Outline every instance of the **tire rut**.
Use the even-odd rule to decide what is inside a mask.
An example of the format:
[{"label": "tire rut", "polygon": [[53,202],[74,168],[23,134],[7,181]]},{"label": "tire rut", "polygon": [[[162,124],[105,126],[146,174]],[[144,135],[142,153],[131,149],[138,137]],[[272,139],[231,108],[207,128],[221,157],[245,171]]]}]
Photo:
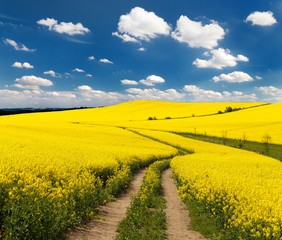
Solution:
[{"label": "tire rut", "polygon": [[106,205],[99,208],[98,219],[94,219],[89,223],[72,231],[68,234],[66,239],[71,240],[90,240],[94,239],[105,240],[111,240],[115,239],[118,226],[120,222],[126,215],[127,208],[130,206],[131,200],[133,195],[137,194],[141,186],[142,182],[145,172],[145,170],[142,170],[136,174],[130,186],[127,191],[119,196],[115,201],[111,202]]},{"label": "tire rut", "polygon": [[167,234],[169,240],[184,240],[189,239],[198,240],[202,240],[207,239],[198,232],[191,230],[191,220],[189,216],[189,213],[187,209],[180,199],[178,195],[177,189],[174,181],[172,175],[171,169],[168,169],[163,172],[162,177],[162,186],[166,203],[166,208],[165,213],[166,211],[167,225]]}]

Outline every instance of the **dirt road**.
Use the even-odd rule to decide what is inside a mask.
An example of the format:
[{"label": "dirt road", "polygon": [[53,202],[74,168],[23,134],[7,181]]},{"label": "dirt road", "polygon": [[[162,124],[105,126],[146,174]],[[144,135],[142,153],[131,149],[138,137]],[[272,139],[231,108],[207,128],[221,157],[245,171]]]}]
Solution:
[{"label": "dirt road", "polygon": [[101,207],[99,210],[99,219],[93,220],[88,224],[75,230],[70,232],[67,237],[68,240],[111,240],[115,239],[117,227],[120,222],[126,215],[127,208],[130,206],[131,200],[132,195],[134,195],[138,192],[142,182],[145,170],[141,170],[140,172],[136,174],[133,181],[131,185],[127,191],[117,198],[117,200],[106,205]]}]

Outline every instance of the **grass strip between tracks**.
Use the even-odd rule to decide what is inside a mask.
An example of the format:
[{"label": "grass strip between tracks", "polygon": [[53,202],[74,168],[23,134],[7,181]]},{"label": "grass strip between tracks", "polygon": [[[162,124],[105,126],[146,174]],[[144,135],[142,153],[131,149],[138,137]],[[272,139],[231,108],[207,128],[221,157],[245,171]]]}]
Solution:
[{"label": "grass strip between tracks", "polygon": [[165,208],[165,202],[162,195],[161,180],[161,172],[169,167],[170,160],[160,160],[150,165],[146,172],[141,188],[137,196],[133,200],[131,206],[128,210],[126,218],[120,223],[118,230],[117,240],[134,239],[144,240],[147,239],[155,239],[153,240],[164,239],[166,236],[166,218],[164,210]]}]

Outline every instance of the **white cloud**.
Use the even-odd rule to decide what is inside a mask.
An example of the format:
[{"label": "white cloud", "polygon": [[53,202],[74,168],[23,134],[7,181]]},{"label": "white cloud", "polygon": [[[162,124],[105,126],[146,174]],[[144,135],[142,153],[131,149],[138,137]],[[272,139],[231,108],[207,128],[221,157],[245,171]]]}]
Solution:
[{"label": "white cloud", "polygon": [[48,92],[50,91],[37,90],[39,89],[31,90],[13,91],[5,89],[0,91],[0,108],[13,107],[33,107],[37,108],[48,107],[69,107],[80,106],[77,102],[76,95],[72,92],[63,91],[61,92],[54,91]]},{"label": "white cloud", "polygon": [[193,65],[197,66],[199,68],[211,68],[222,69],[225,67],[232,67],[236,66],[238,61],[247,62],[250,60],[246,57],[240,54],[235,57],[236,56],[231,55],[231,53],[229,49],[217,48],[219,49],[214,49],[209,52],[211,53],[205,52],[204,56],[211,56],[210,60],[205,60],[197,58],[193,63]]},{"label": "white cloud", "polygon": [[148,89],[132,88],[127,89],[125,95],[117,92],[107,92],[99,90],[91,89],[93,88],[87,85],[81,85],[76,90],[82,101],[86,101],[89,103],[91,102],[97,104],[98,101],[100,105],[105,105],[119,102],[124,101],[140,99],[171,100],[171,101],[176,100],[182,100],[186,95],[174,89],[168,89],[163,91],[158,89],[152,88]]},{"label": "white cloud", "polygon": [[71,74],[67,72],[65,72],[64,75],[66,78],[74,78],[74,75]]},{"label": "white cloud", "polygon": [[90,74],[86,74],[87,77],[92,77],[92,75]]},{"label": "white cloud", "polygon": [[80,91],[90,91],[93,89],[89,86],[85,85],[82,85],[78,87],[77,90]]},{"label": "white cloud", "polygon": [[[94,89],[87,85],[82,85],[71,91],[45,91],[38,87],[44,85],[50,85],[45,83],[39,83],[36,81],[21,81],[21,83],[17,83],[22,90],[13,91],[6,89],[0,90],[0,108],[9,107],[70,107],[93,106],[102,106],[127,101],[139,99],[166,100],[169,101],[202,101],[206,102],[219,101],[256,101],[257,97],[256,94],[248,94],[238,91],[227,91],[221,92],[210,90],[202,89],[194,85],[188,85],[184,86],[183,90],[170,89],[162,90],[155,88],[142,89],[140,88],[132,88],[126,89],[124,93],[114,92],[110,92]],[[259,91],[270,95],[266,95],[274,101],[281,101],[282,90],[274,87],[261,87]]]},{"label": "white cloud", "polygon": [[49,87],[53,85],[53,82],[47,79],[42,78],[31,75],[32,76],[23,76],[20,78],[15,80],[15,84],[13,86],[18,88],[27,89],[40,89],[40,87]]},{"label": "white cloud", "polygon": [[208,99],[206,100],[213,99],[217,99],[219,100],[223,98],[223,97],[222,93],[210,90],[207,90],[201,89],[198,87],[194,85],[185,85],[183,90],[191,94],[198,99],[202,101],[204,99]]},{"label": "white cloud", "polygon": [[45,18],[47,19],[42,19],[37,21],[37,24],[42,25],[48,27],[49,30],[52,31],[54,26],[56,26],[58,23],[58,21],[52,18]]},{"label": "white cloud", "polygon": [[92,89],[90,86],[86,85],[81,85],[83,86],[80,86],[76,89],[78,98],[80,98],[81,103],[82,102],[86,102],[87,104],[85,105],[89,105],[89,103],[93,105],[98,105],[111,104],[119,102],[126,100],[126,98],[123,94],[116,92],[107,92],[99,90]]},{"label": "white cloud", "polygon": [[15,50],[19,51],[34,52],[35,50],[36,49],[31,49],[27,48],[24,44],[15,42],[14,40],[10,39],[5,39],[4,42],[5,43],[13,47],[14,47]]},{"label": "white cloud", "polygon": [[168,23],[166,23],[163,19],[159,17],[153,12],[149,12],[140,7],[135,7],[127,14],[120,17],[118,25],[118,32],[114,32],[113,35],[118,37],[122,39],[123,41],[128,42],[138,42],[143,40],[148,41],[155,38],[160,35],[170,35],[171,28]]},{"label": "white cloud", "polygon": [[121,39],[125,42],[131,42],[138,43],[139,41],[133,37],[129,36],[130,35],[123,33],[125,34],[121,34],[117,32],[113,32],[112,35],[117,37]]},{"label": "white cloud", "polygon": [[281,102],[282,100],[282,89],[280,88],[279,88],[272,86],[264,86],[262,87],[258,87],[258,90],[263,94],[267,96],[267,97],[266,101],[275,102]]},{"label": "white cloud", "polygon": [[138,51],[143,52],[147,50],[143,47],[139,48],[138,47]]},{"label": "white cloud", "polygon": [[171,34],[173,38],[180,42],[187,43],[190,47],[195,48],[204,48],[211,49],[218,46],[218,41],[224,38],[225,32],[223,28],[215,21],[211,21],[211,23],[206,25],[202,25],[202,22],[198,22],[190,20],[187,16],[181,16],[177,22],[177,27],[175,31]]},{"label": "white cloud", "polygon": [[81,73],[86,72],[82,69],[76,68],[71,71],[76,72],[77,72]]},{"label": "white cloud", "polygon": [[207,101],[256,101],[258,97],[254,94],[244,94],[243,92],[237,91],[227,92],[229,91],[220,92],[209,90],[202,89],[194,85],[185,85],[183,89],[184,91],[188,93],[188,97],[187,95],[186,98],[192,101],[202,101],[200,102]]},{"label": "white cloud", "polygon": [[113,62],[107,59],[100,59],[99,62],[109,64],[113,64]]},{"label": "white cloud", "polygon": [[30,69],[34,68],[34,66],[27,62],[22,63],[18,62],[16,62],[11,66],[18,68],[25,68]]},{"label": "white cloud", "polygon": [[60,78],[61,76],[61,74],[54,72],[56,71],[51,70],[43,72],[44,75],[51,75],[49,76]]},{"label": "white cloud", "polygon": [[151,75],[149,76],[145,79],[140,80],[139,82],[147,86],[155,86],[155,85],[160,83],[164,83],[165,81],[162,77],[155,75]]},{"label": "white cloud", "polygon": [[89,55],[88,60],[92,61],[96,59],[95,58],[94,56],[90,56]]},{"label": "white cloud", "polygon": [[48,92],[44,92],[46,96],[56,97],[61,99],[62,98],[72,99],[76,98],[76,95],[70,92],[62,91],[63,92],[55,91],[46,91]]},{"label": "white cloud", "polygon": [[238,71],[234,71],[234,72],[227,74],[222,74],[218,76],[213,77],[213,81],[216,82],[224,81],[232,83],[239,83],[253,81],[254,79],[248,74],[244,72]]},{"label": "white cloud", "polygon": [[122,85],[138,85],[139,83],[137,81],[133,80],[123,79],[125,80],[121,80]]},{"label": "white cloud", "polygon": [[90,32],[90,30],[82,25],[81,23],[77,23],[75,24],[71,22],[62,22],[58,23],[58,21],[52,18],[45,18],[47,19],[42,19],[36,22],[40,25],[47,26],[49,31],[54,31],[61,34],[65,34],[73,36],[74,35],[85,35],[85,34]]},{"label": "white cloud", "polygon": [[129,94],[128,97],[130,99],[143,99],[162,100],[169,100],[173,101],[182,99],[185,95],[182,93],[181,93],[174,89],[168,89],[163,91],[158,89],[153,88],[147,89],[134,88],[130,88],[125,91]]},{"label": "white cloud", "polygon": [[260,76],[255,76],[256,80],[262,80],[262,77]]},{"label": "white cloud", "polygon": [[246,22],[250,22],[253,24],[251,25],[266,26],[271,26],[277,23],[277,21],[274,17],[272,12],[270,11],[258,12],[260,11],[256,11],[252,13],[246,18]]},{"label": "white cloud", "polygon": [[52,76],[53,77],[57,76],[56,75],[56,73],[52,70],[48,70],[50,71],[45,71],[43,74]]}]

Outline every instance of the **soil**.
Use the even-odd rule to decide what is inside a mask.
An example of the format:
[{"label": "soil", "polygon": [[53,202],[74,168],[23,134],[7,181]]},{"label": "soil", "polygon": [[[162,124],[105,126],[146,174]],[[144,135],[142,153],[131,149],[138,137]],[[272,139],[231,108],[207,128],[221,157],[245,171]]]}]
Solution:
[{"label": "soil", "polygon": [[[138,193],[144,176],[145,171],[143,170],[137,174],[128,190],[117,198],[117,200],[99,208],[99,217],[89,223],[70,232],[67,236],[67,240],[115,240],[118,225],[126,215],[127,208],[130,206],[132,196]],[[169,168],[162,173],[162,186],[163,188],[165,201],[167,206],[165,211],[167,220],[167,234],[169,240],[204,240],[207,239],[198,232],[191,230],[191,222],[188,210],[179,198],[175,183],[172,177],[172,173]]]},{"label": "soil", "polygon": [[99,208],[99,218],[94,220],[87,224],[70,232],[67,237],[68,240],[90,240],[94,239],[105,240],[111,240],[115,239],[118,225],[124,217],[125,219],[127,209],[130,205],[132,196],[138,193],[140,187],[144,176],[145,170],[141,170],[140,172],[136,174],[132,183],[126,192],[120,195],[115,201],[108,204]]},{"label": "soil", "polygon": [[206,239],[198,232],[192,230],[191,227],[191,219],[190,221],[189,213],[187,209],[180,199],[178,195],[177,189],[174,181],[172,177],[172,173],[170,169],[168,169],[163,172],[162,179],[162,185],[164,193],[164,197],[166,201],[167,209],[166,207],[167,227],[168,240],[184,240],[189,239],[198,240],[202,240]]}]

